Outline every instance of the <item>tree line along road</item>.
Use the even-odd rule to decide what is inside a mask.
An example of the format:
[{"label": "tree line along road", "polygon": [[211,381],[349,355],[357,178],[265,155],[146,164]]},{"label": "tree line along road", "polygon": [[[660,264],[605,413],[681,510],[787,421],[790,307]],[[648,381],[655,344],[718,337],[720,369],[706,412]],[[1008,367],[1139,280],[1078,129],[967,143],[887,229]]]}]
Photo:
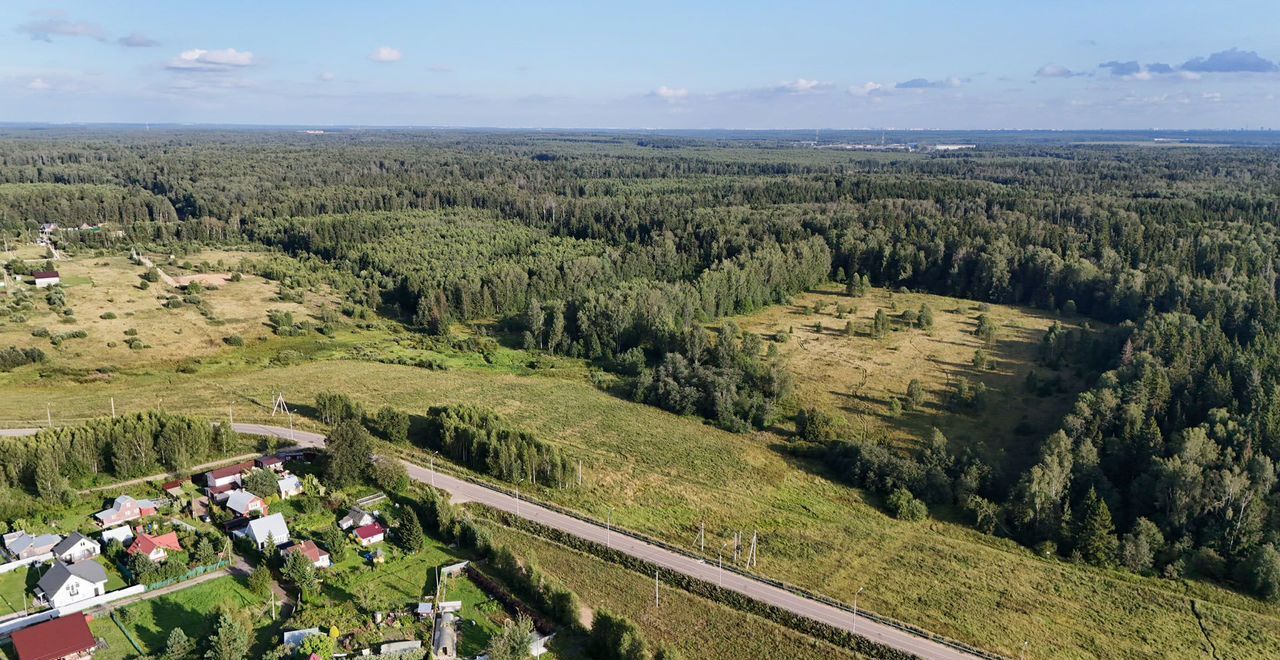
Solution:
[{"label": "tree line along road", "polygon": [[[402,459],[410,478],[449,493],[454,502],[475,502],[613,549],[667,570],[720,586],[758,601],[842,630],[856,634],[891,648],[920,657],[954,660],[980,657],[939,642],[733,571],[720,571],[718,567],[618,531],[561,513],[473,482],[464,480]],[[254,423],[234,423],[233,428],[239,433],[288,439],[303,447],[324,448],[325,435]],[[0,435],[32,435],[42,429],[4,429]]]}]

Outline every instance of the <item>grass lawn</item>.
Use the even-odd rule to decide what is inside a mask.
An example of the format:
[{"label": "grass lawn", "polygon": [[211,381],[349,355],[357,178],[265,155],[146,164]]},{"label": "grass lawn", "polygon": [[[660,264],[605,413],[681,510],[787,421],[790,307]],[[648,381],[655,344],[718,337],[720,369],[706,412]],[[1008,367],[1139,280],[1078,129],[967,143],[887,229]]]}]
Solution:
[{"label": "grass lawn", "polygon": [[[693,550],[699,524],[705,521],[710,553],[735,532],[761,532],[759,572],[847,601],[862,587],[859,605],[1012,657],[1031,639],[1035,657],[1202,655],[1209,652],[1205,633],[1223,656],[1271,655],[1280,645],[1280,609],[1208,584],[1153,579],[1041,559],[1015,544],[942,521],[913,524],[889,519],[861,492],[818,476],[776,448],[784,439],[772,433],[730,434],[704,424],[610,396],[590,384],[580,363],[556,359],[549,369],[530,371],[520,351],[502,350],[492,366],[453,366],[446,372],[348,359],[322,359],[283,368],[228,357],[226,364],[209,360],[198,375],[140,370],[91,384],[65,378],[35,378],[29,366],[0,376],[0,418],[30,415],[51,401],[56,418],[100,415],[114,395],[118,409],[143,410],[163,399],[165,409],[219,417],[234,403],[237,417],[265,416],[276,393],[283,391],[290,402],[310,404],[319,390],[344,391],[371,409],[385,404],[415,412],[439,404],[470,403],[493,408],[518,426],[562,447],[570,458],[583,460],[585,481],[583,488],[541,490],[536,495],[605,519],[611,510],[615,523]],[[380,332],[340,334],[320,357],[341,358],[362,335],[387,344],[401,338]],[[404,581],[404,598],[421,594],[426,576]],[[942,302],[934,308],[941,333],[949,307]],[[1004,320],[999,337],[1015,336]],[[275,344],[266,342],[258,349],[264,357]],[[895,333],[893,341],[909,339],[910,331]],[[997,350],[998,370],[1007,366]]]},{"label": "grass lawn", "polygon": [[31,589],[39,578],[40,571],[28,566],[0,575],[0,616],[16,613],[23,610],[24,596],[28,605],[33,597],[31,593]]},{"label": "grass lawn", "polygon": [[693,595],[675,588],[661,588],[659,608],[653,605],[653,579],[577,551],[547,541],[521,531],[490,523],[486,525],[497,540],[516,550],[521,557],[575,592],[583,605],[582,618],[588,623],[594,610],[602,608],[628,617],[639,625],[648,641],[672,646],[689,658],[736,660],[744,656],[744,650],[751,649],[749,657],[762,659],[825,658],[850,658],[858,656],[852,652],[811,638],[765,619]]},{"label": "grass lawn", "polygon": [[[249,607],[253,612],[251,620],[256,626],[256,649],[260,651],[278,643],[274,626],[270,625],[269,613],[260,615],[263,610],[263,604],[234,578],[227,576],[148,600],[141,601],[122,608],[130,611],[121,621],[134,617],[126,626],[133,638],[150,654],[160,654],[173,627],[181,627],[192,639],[203,640],[212,634],[216,623],[211,614],[221,602],[228,602],[238,607]],[[108,615],[104,614],[96,618],[91,627],[94,633],[106,637],[110,646],[107,652],[96,654],[94,658],[130,658],[138,655]]]}]

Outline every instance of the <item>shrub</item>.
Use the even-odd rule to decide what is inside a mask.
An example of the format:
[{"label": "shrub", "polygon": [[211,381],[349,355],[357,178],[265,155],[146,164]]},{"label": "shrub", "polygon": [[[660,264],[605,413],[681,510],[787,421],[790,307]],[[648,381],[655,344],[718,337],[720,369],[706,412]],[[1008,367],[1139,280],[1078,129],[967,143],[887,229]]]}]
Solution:
[{"label": "shrub", "polygon": [[922,520],[927,517],[927,507],[924,502],[918,499],[908,490],[904,488],[899,488],[891,493],[887,499],[886,504],[891,514],[896,518],[912,522]]},{"label": "shrub", "polygon": [[227,345],[235,347],[241,347],[245,345],[245,341],[243,337],[239,335],[231,335],[224,338],[223,342]]}]

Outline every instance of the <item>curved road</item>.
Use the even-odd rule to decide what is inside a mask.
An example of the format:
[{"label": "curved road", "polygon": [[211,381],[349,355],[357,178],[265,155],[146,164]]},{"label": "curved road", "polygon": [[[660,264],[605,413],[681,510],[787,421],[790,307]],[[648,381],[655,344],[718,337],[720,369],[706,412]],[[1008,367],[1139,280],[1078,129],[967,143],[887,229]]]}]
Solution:
[{"label": "curved road", "polygon": [[[957,660],[977,657],[933,641],[771,585],[733,571],[720,571],[717,566],[654,545],[622,533],[521,500],[501,492],[402,460],[411,478],[447,492],[455,502],[466,501],[479,503],[602,545],[654,564],[666,570],[683,574],[831,626],[857,634],[889,647],[921,657]],[[288,439],[303,447],[324,447],[324,435],[262,424],[236,423],[232,427],[239,433]],[[0,435],[31,435],[41,429],[12,429],[0,431]]]}]

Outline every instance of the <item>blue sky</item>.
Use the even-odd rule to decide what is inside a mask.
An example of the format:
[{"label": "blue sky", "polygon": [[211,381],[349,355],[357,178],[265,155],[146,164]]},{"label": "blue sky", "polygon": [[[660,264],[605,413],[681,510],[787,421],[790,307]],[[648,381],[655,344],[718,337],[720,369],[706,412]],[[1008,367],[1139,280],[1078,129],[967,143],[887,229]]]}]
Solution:
[{"label": "blue sky", "polygon": [[44,2],[6,0],[0,14],[0,121],[257,123],[264,124],[666,128],[1205,128],[1280,127],[1280,2],[1252,2],[1015,2],[594,2],[238,2]]}]

